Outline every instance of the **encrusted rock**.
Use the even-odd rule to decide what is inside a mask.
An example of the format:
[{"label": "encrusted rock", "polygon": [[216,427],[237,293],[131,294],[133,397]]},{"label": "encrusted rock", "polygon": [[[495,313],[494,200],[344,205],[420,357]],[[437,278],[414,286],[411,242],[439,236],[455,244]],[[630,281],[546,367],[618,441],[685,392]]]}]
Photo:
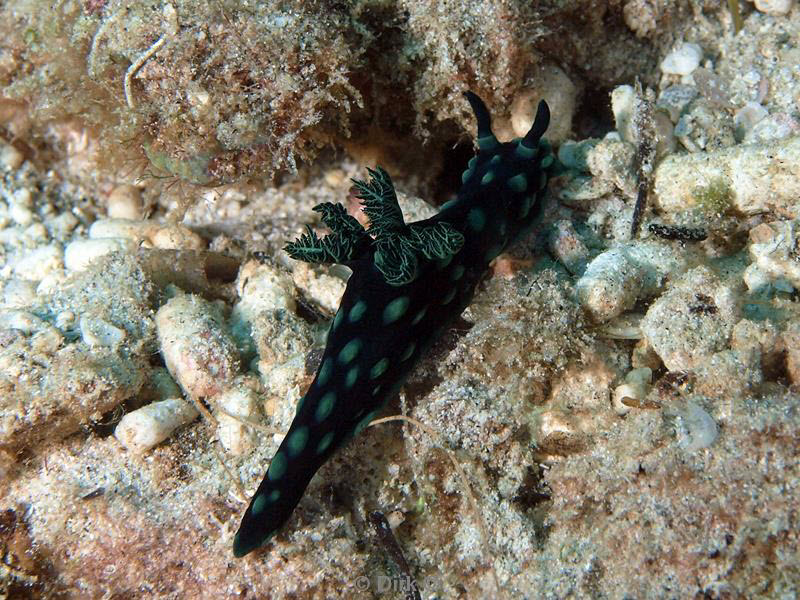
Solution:
[{"label": "encrusted rock", "polygon": [[698,267],[688,272],[671,289],[656,300],[649,308],[641,324],[643,333],[668,370],[673,371],[692,370],[716,352],[727,348],[734,325],[740,318],[738,295],[734,290],[720,282],[707,267]]}]

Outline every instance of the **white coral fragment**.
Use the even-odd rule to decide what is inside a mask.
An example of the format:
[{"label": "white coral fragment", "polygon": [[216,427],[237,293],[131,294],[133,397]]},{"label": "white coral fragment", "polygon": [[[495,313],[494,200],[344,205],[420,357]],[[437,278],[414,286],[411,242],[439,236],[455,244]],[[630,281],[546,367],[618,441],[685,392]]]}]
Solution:
[{"label": "white coral fragment", "polygon": [[152,403],[125,415],[116,427],[114,435],[128,450],[136,454],[143,454],[167,438],[178,428],[192,421],[198,416],[198,411],[190,404],[181,398],[173,398],[162,401]]},{"label": "white coral fragment", "polygon": [[156,325],[161,351],[169,372],[189,396],[196,398],[213,396],[222,391],[238,372],[238,354],[233,339],[225,326],[223,316],[217,306],[194,295],[182,295],[173,298],[160,308],[156,316]]}]

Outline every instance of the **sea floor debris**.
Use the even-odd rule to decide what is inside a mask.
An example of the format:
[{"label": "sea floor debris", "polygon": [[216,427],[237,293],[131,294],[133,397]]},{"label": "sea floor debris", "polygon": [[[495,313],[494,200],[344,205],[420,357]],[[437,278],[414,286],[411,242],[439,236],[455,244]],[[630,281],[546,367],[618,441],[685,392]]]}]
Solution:
[{"label": "sea floor debris", "polygon": [[[391,565],[369,543],[369,513],[382,510],[424,599],[493,595],[495,576],[508,597],[793,597],[800,594],[798,502],[800,495],[800,343],[798,185],[800,10],[796,1],[737,3],[743,21],[737,34],[727,4],[628,2],[620,10],[576,0],[545,13],[492,1],[477,14],[456,2],[445,16],[432,4],[364,4],[358,14],[336,11],[324,17],[265,4],[258,24],[227,3],[222,13],[192,15],[184,1],[124,15],[118,2],[30,3],[23,19],[2,9],[9,45],[0,51],[0,439],[0,596],[42,598],[129,595],[169,598],[255,596],[372,598],[357,578],[385,576]],[[418,420],[439,435],[393,424],[371,427],[320,471],[285,531],[263,552],[236,562],[229,548],[240,515],[314,371],[347,271],[294,266],[279,249],[315,218],[310,207],[351,197],[349,179],[380,162],[393,174],[409,221],[430,213],[429,201],[442,202],[469,123],[454,98],[471,86],[485,87],[507,140],[526,128],[539,96],[550,102],[565,171],[553,184],[540,229],[499,258],[474,302],[434,348],[386,411]],[[655,170],[639,233],[630,235],[637,185],[636,79],[654,92]],[[289,49],[284,71],[245,56],[253,49],[233,42],[265,31]],[[182,25],[127,81],[136,114],[126,112],[125,74],[162,35],[167,16]],[[222,188],[184,188],[203,194],[200,203],[177,198],[173,180],[232,182]],[[488,545],[451,457],[457,459],[481,513]],[[294,164],[272,182],[246,181],[244,176]],[[170,180],[141,178],[139,161]],[[197,142],[214,138],[213,154]],[[205,52],[210,62],[189,68]]]}]

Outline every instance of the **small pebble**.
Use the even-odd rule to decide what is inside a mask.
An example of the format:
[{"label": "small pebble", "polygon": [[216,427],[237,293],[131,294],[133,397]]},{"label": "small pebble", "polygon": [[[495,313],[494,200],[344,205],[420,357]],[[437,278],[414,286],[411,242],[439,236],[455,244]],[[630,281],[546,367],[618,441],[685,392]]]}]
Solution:
[{"label": "small pebble", "polygon": [[64,336],[53,326],[47,325],[40,331],[34,334],[31,339],[31,349],[35,352],[47,355],[52,355],[64,344]]},{"label": "small pebble", "polygon": [[748,102],[734,114],[734,123],[736,130],[736,138],[742,141],[758,122],[762,120],[768,115],[768,111],[764,107],[757,103],[753,102]]},{"label": "small pebble", "polygon": [[581,238],[576,231],[571,221],[564,219],[555,223],[553,231],[549,238],[549,245],[552,252],[561,263],[564,264],[571,273],[580,273],[584,270],[589,257],[589,251]]},{"label": "small pebble", "polygon": [[183,226],[179,225],[174,225],[156,229],[150,236],[150,240],[155,248],[164,249],[187,250],[199,250],[204,249],[206,245],[202,237]]},{"label": "small pebble", "polygon": [[633,307],[642,289],[643,271],[639,265],[634,262],[624,248],[614,248],[599,255],[590,263],[576,285],[575,292],[581,303],[596,321],[603,322],[617,316]]},{"label": "small pebble", "polygon": [[590,138],[579,142],[569,140],[565,142],[559,147],[558,154],[559,161],[566,167],[584,173],[589,173],[588,160],[588,153],[599,143],[599,139]]},{"label": "small pebble", "polygon": [[51,243],[51,245],[40,247],[27,253],[14,267],[14,272],[18,277],[32,281],[42,281],[50,272],[61,270],[64,265],[64,254],[60,246]]},{"label": "small pebble", "polygon": [[24,161],[24,156],[14,146],[3,141],[0,141],[0,166],[5,169],[10,170],[15,170],[19,168]]},{"label": "small pebble", "polygon": [[142,218],[143,209],[140,189],[132,185],[124,184],[114,188],[110,194],[107,201],[107,213],[109,218],[129,219],[133,220]]},{"label": "small pebble", "polygon": [[39,331],[46,327],[46,323],[41,319],[32,313],[22,310],[0,310],[0,329],[10,329],[17,330],[27,335],[30,335]]},{"label": "small pebble", "polygon": [[794,0],[755,0],[755,6],[757,10],[763,13],[775,16],[785,16],[791,11]]},{"label": "small pebble", "polygon": [[3,298],[5,306],[11,308],[20,308],[31,305],[36,299],[36,283],[25,279],[10,279],[6,284],[3,291]]},{"label": "small pebble", "polygon": [[148,221],[136,220],[132,220],[124,218],[110,218],[108,219],[100,219],[96,221],[90,226],[88,234],[90,239],[105,239],[122,238],[131,240],[140,241],[148,237],[157,225]]},{"label": "small pebble", "polygon": [[657,108],[661,108],[667,111],[672,122],[677,123],[681,115],[689,104],[698,94],[698,90],[693,86],[678,84],[669,86],[660,93],[656,103]]},{"label": "small pebble", "polygon": [[32,223],[34,218],[34,213],[30,208],[13,201],[9,205],[8,214],[11,219],[19,225],[26,226]]},{"label": "small pebble", "polygon": [[180,398],[173,398],[158,402],[152,403],[127,414],[121,419],[114,432],[115,437],[130,451],[136,454],[143,454],[167,438],[178,428],[193,421],[199,414],[194,406]]},{"label": "small pebble", "polygon": [[685,43],[669,53],[661,62],[660,67],[663,73],[671,75],[688,75],[698,68],[703,55],[702,49],[699,45],[692,43]]},{"label": "small pebble", "polygon": [[119,328],[104,320],[87,316],[82,316],[80,320],[80,328],[83,341],[91,348],[99,348],[104,347],[115,348],[126,338],[126,334],[125,330]]},{"label": "small pebble", "polygon": [[105,238],[103,239],[87,239],[74,241],[67,245],[64,254],[64,263],[67,269],[71,271],[80,271],[85,269],[94,261],[101,257],[111,253],[120,251],[133,252],[138,248],[138,244],[133,240],[118,238]]}]

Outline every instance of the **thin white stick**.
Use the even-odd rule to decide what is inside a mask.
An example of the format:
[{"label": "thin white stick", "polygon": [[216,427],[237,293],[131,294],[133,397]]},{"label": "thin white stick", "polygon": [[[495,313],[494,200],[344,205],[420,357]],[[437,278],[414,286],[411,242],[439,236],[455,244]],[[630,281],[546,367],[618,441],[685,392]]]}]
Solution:
[{"label": "thin white stick", "polygon": [[134,109],[135,105],[131,91],[131,82],[133,77],[144,64],[148,60],[162,47],[165,41],[165,35],[162,35],[155,43],[138,58],[131,65],[126,72],[124,80],[124,91],[127,103],[130,109]]}]

